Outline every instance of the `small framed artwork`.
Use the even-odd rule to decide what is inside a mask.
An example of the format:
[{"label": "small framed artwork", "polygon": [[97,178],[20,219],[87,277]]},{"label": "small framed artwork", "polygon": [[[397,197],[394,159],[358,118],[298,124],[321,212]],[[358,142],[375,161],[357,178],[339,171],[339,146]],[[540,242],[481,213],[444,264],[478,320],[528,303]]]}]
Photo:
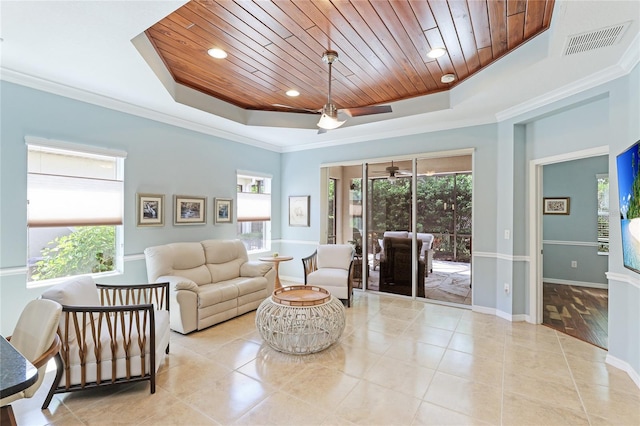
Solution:
[{"label": "small framed artwork", "polygon": [[162,194],[147,194],[137,193],[137,226],[164,226],[164,200],[165,196]]},{"label": "small framed artwork", "polygon": [[544,202],[543,211],[544,214],[569,215],[570,213],[570,197],[559,197],[557,198],[544,198]]},{"label": "small framed artwork", "polygon": [[310,207],[310,196],[289,196],[289,226],[309,227],[310,225],[309,211]]},{"label": "small framed artwork", "polygon": [[174,225],[187,225],[206,224],[206,197],[175,195],[174,198]]},{"label": "small framed artwork", "polygon": [[233,199],[218,198],[214,198],[214,223],[232,223],[233,219],[232,203]]}]

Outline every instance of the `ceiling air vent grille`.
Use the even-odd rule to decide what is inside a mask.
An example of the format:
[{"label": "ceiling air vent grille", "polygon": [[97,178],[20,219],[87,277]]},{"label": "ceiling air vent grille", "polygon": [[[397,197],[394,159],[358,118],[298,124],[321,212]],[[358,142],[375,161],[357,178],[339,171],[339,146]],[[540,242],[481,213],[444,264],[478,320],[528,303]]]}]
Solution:
[{"label": "ceiling air vent grille", "polygon": [[568,38],[564,52],[564,56],[570,55],[596,49],[613,45],[619,42],[630,22],[625,23],[596,30],[580,34],[573,35]]}]

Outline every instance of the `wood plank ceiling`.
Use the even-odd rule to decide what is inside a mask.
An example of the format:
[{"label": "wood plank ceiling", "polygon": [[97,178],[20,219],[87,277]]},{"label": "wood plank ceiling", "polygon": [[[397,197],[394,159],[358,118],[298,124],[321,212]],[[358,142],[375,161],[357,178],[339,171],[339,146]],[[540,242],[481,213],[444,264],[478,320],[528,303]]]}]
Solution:
[{"label": "wood plank ceiling", "polygon": [[[386,103],[448,90],[549,27],[555,0],[313,0],[254,0],[193,0],[148,29],[146,33],[176,82],[243,108],[252,110],[293,111],[273,104],[282,104],[297,108],[318,110],[327,102],[328,67],[321,59],[324,50],[331,49],[338,51],[339,61],[334,63],[332,77],[332,101],[339,109]],[[226,59],[214,59],[206,53],[215,46],[229,53]],[[434,60],[426,54],[435,47],[445,47],[446,55]],[[455,74],[453,83],[441,83],[443,74]],[[295,88],[301,96],[289,98],[284,92]]]}]

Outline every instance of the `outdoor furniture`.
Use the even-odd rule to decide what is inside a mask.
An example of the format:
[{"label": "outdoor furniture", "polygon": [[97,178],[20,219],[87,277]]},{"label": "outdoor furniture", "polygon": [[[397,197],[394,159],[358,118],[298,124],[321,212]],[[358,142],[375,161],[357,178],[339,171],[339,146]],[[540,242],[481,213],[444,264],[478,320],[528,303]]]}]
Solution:
[{"label": "outdoor furniture", "polygon": [[317,250],[311,255],[302,259],[304,271],[304,284],[321,287],[327,290],[338,299],[346,300],[347,307],[350,307],[353,289],[352,277],[353,251],[353,247],[349,244],[325,244],[318,246]]},{"label": "outdoor furniture", "polygon": [[59,353],[61,342],[56,332],[62,309],[61,304],[48,300],[33,300],[27,304],[22,312],[12,335],[8,338],[9,342],[2,337],[2,368],[2,390],[0,402],[2,418],[2,424],[16,424],[14,415],[10,404],[20,399],[32,397],[42,384],[46,371],[47,362]]},{"label": "outdoor furniture", "polygon": [[150,381],[150,393],[155,393],[156,373],[165,356],[169,351],[169,283],[134,285],[111,285],[95,284],[91,277],[83,276],[74,278],[52,287],[42,294],[42,298],[55,301],[62,305],[62,314],[58,323],[58,333],[62,342],[62,348],[56,357],[57,373],[43,407],[47,408],[54,394],[96,388],[110,385],[142,381]]},{"label": "outdoor furniture", "polygon": [[[407,295],[412,295],[412,240],[408,238],[396,237],[385,237],[383,241],[384,243],[384,254],[380,262],[379,285],[379,290],[384,292]],[[423,260],[419,260],[418,265],[418,286],[417,297],[425,297],[424,281],[425,279],[425,264]],[[417,253],[421,251],[422,241],[418,239],[417,244]]]},{"label": "outdoor furniture", "polygon": [[345,309],[342,303],[325,289],[309,285],[303,286],[290,286],[275,290],[272,296],[264,300],[258,308],[256,314],[256,326],[263,339],[273,348],[281,352],[299,355],[314,353],[324,350],[339,339],[345,327]]}]

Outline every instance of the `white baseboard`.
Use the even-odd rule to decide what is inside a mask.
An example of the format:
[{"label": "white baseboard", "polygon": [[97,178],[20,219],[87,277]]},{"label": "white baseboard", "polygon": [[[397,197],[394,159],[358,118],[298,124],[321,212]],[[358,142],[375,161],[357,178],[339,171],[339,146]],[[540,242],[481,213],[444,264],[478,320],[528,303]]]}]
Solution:
[{"label": "white baseboard", "polygon": [[606,363],[611,365],[626,372],[640,390],[640,374],[633,369],[628,363],[608,354],[605,359]]},{"label": "white baseboard", "polygon": [[529,317],[525,314],[521,314],[513,315],[497,309],[484,307],[483,306],[473,305],[472,307],[472,311],[484,314],[493,315],[511,322],[521,322],[525,321],[529,322]]},{"label": "white baseboard", "polygon": [[568,280],[549,278],[543,278],[543,282],[547,283],[565,285],[594,288],[604,289],[608,289],[608,284],[604,283],[598,283],[578,281]]}]

